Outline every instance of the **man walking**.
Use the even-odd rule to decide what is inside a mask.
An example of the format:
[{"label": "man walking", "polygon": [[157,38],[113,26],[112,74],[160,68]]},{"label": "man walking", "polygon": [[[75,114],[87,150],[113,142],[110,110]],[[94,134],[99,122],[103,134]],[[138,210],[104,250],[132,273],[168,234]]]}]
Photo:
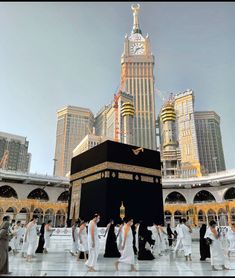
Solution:
[{"label": "man walking", "polygon": [[100,215],[96,213],[95,215],[94,213],[93,219],[89,222],[88,229],[88,249],[89,255],[88,259],[85,264],[88,268],[88,271],[96,271],[95,268],[95,266],[97,262],[99,251],[99,240],[98,233],[97,224],[100,220]]}]

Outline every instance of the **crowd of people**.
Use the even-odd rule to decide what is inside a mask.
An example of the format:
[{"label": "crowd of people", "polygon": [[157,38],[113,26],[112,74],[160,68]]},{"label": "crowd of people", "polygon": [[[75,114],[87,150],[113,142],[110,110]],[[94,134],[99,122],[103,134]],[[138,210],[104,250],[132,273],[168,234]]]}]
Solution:
[{"label": "crowd of people", "polygon": [[[157,257],[169,254],[170,251],[174,252],[177,256],[180,252],[183,253],[186,261],[192,261],[192,228],[185,218],[179,219],[179,222],[174,230],[174,232],[168,223],[166,229],[160,223],[155,223],[149,228],[144,221],[140,221],[133,226],[133,218],[127,218],[116,227],[112,218],[106,228],[104,235],[106,238],[105,250],[104,257],[120,258],[115,263],[115,267],[118,272],[119,265],[124,264],[129,265],[131,271],[136,271],[135,264],[135,255],[138,260],[153,260]],[[222,229],[221,227],[216,227],[216,222],[211,220],[208,227],[204,223],[200,228],[200,260],[204,262],[207,258],[211,258],[211,262],[212,270],[226,270],[230,269],[225,264],[226,257],[229,258],[233,251],[235,253],[235,226],[234,224],[229,228]],[[73,242],[71,254],[80,258],[81,251],[88,254],[88,261],[85,257],[85,263],[89,271],[95,271],[99,251],[99,239],[97,229],[97,224],[99,221],[100,217],[97,213],[89,223],[87,235],[85,231],[84,221],[82,221],[82,230],[84,234],[82,242],[80,239],[80,235],[79,221],[75,223],[72,228],[72,234]],[[86,242],[86,249],[82,243]]]},{"label": "crowd of people", "polygon": [[51,220],[48,220],[48,222],[41,225],[40,231],[38,230],[37,223],[39,217],[35,215],[27,225],[20,222],[22,221],[17,221],[16,224],[14,218],[10,223],[10,216],[3,216],[3,222],[0,226],[0,274],[9,274],[8,252],[12,252],[14,256],[15,255],[21,251],[22,257],[27,259],[25,261],[30,262],[35,255],[35,253],[47,253],[50,243],[50,237],[52,233],[55,229],[51,228]]},{"label": "crowd of people", "polygon": [[[106,228],[104,235],[106,240],[104,258],[117,258],[114,267],[118,272],[120,265],[127,265],[131,271],[136,271],[135,260],[153,260],[158,257],[174,252],[176,256],[181,252],[183,253],[186,261],[192,261],[192,228],[185,218],[180,219],[175,229],[172,229],[168,223],[166,228],[159,223],[155,223],[149,228],[144,221],[140,221],[134,225],[134,220],[130,217],[125,217],[127,218],[116,226],[112,218]],[[22,224],[21,221],[10,221],[10,216],[4,216],[3,222],[0,226],[0,274],[9,274],[8,252],[12,252],[15,256],[21,250],[22,257],[29,263],[36,253],[43,253],[47,254],[50,247],[50,238],[54,230],[51,220],[42,224],[39,231],[37,226],[38,216],[34,216],[28,224]],[[226,258],[230,258],[231,254],[235,252],[235,223],[229,227],[217,227],[216,221],[211,220],[208,227],[204,223],[200,228],[200,260],[204,262],[207,258],[211,259],[212,270],[225,270],[230,269],[225,265]],[[78,260],[83,259],[89,271],[96,271],[97,262],[99,253],[100,237],[98,230],[97,225],[100,220],[100,215],[96,213],[88,223],[80,219],[72,225],[72,244],[71,255],[76,256]]]}]

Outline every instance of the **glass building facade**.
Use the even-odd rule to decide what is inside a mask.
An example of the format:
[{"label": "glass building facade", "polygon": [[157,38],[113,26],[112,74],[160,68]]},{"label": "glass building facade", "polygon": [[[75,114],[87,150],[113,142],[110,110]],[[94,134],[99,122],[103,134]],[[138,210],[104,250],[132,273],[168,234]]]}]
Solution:
[{"label": "glass building facade", "polygon": [[222,171],[226,169],[225,164],[223,149],[221,132],[220,127],[220,118],[216,112],[212,111],[199,111],[194,113],[197,138],[198,147],[200,163],[204,167],[205,174],[217,172]]},{"label": "glass building facade", "polygon": [[94,116],[92,112],[88,109],[79,107],[71,106],[67,106],[57,112],[57,123],[56,140],[55,155],[54,162],[55,160],[54,171],[54,176],[65,176],[69,173],[71,164],[71,160],[73,156],[73,151],[75,148],[86,135],[92,132],[94,121]]},{"label": "glass building facade", "polygon": [[4,162],[1,168],[2,168],[6,170],[18,171],[23,172],[29,172],[30,168],[31,159],[31,155],[28,151],[29,143],[26,139],[26,137],[19,136],[17,135],[0,132],[0,162],[3,158],[7,151],[8,153],[7,158],[5,164]]}]

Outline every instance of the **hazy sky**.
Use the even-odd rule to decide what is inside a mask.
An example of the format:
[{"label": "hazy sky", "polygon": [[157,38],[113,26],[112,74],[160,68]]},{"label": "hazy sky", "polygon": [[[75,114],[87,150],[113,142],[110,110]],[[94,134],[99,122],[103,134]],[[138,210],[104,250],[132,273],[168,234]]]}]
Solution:
[{"label": "hazy sky", "polygon": [[[0,100],[1,106],[0,131],[26,136],[29,141],[29,150],[32,154],[31,172],[52,174],[56,135],[56,111],[66,105],[72,105],[90,108],[95,113],[106,104],[110,103],[119,84],[120,76],[120,58],[123,51],[125,33],[130,34],[133,20],[131,5],[135,2],[28,2],[0,2]],[[140,25],[143,35],[149,34],[153,53],[155,57],[155,67],[154,71],[157,89],[168,95],[169,91],[174,93],[193,88],[195,94],[195,110],[215,110],[221,118],[221,128],[225,159],[227,169],[235,168],[235,153],[234,149],[235,133],[235,94],[235,3],[209,2],[137,2],[141,5],[140,18]],[[163,101],[156,95],[157,114]]]}]

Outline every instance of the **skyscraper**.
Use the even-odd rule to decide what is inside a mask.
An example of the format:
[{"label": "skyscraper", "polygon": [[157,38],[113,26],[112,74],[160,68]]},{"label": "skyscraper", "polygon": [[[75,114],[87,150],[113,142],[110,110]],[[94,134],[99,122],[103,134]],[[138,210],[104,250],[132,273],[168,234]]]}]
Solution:
[{"label": "skyscraper", "polygon": [[200,163],[204,166],[206,173],[211,173],[225,170],[225,163],[223,149],[221,133],[220,128],[220,118],[218,114],[213,111],[198,111],[194,113],[195,118],[196,130],[198,146]]},{"label": "skyscraper", "polygon": [[105,137],[96,135],[94,134],[87,134],[80,142],[77,146],[73,151],[73,157],[74,157],[90,149],[107,140]]},{"label": "skyscraper", "polygon": [[156,150],[156,138],[155,115],[154,85],[153,66],[154,68],[154,57],[150,49],[150,43],[149,36],[143,37],[139,24],[139,12],[140,6],[138,5],[132,5],[133,17],[133,27],[130,37],[126,35],[124,45],[124,51],[121,57],[121,90],[131,94],[133,98],[135,113],[133,121],[134,128],[133,129],[133,144],[139,146],[151,149]]},{"label": "skyscraper", "polygon": [[117,141],[123,143],[129,144],[133,144],[133,119],[135,111],[134,112],[133,98],[131,95],[121,91],[119,91],[117,95],[116,94],[112,103],[112,104],[106,106],[98,112],[95,118],[95,134],[101,136],[108,138],[106,139]]},{"label": "skyscraper", "polygon": [[[1,132],[0,133],[0,160],[2,164],[0,168],[7,170],[19,171],[24,172],[29,172],[30,168],[31,159],[31,155],[28,151],[29,142],[26,139],[26,137],[24,137],[12,134]],[[4,163],[3,160],[4,160],[6,161]]]},{"label": "skyscraper", "polygon": [[199,160],[196,131],[195,127],[194,112],[194,94],[192,90],[187,90],[187,91],[177,94],[174,97],[175,103],[174,101],[174,106],[176,113],[177,136],[179,141],[179,146],[181,154],[181,175],[184,177],[189,177],[200,176],[202,175],[201,170],[201,166]]},{"label": "skyscraper", "polygon": [[106,105],[99,110],[95,117],[95,121],[94,125],[95,129],[95,134],[101,136],[107,136],[107,114],[110,109],[111,109],[112,105],[111,104],[107,105]]},{"label": "skyscraper", "polygon": [[92,133],[93,126],[94,122],[94,117],[92,112],[88,109],[79,107],[71,106],[67,106],[57,111],[57,125],[56,138],[55,155],[54,162],[55,160],[54,171],[54,176],[65,176],[70,171],[71,161],[74,149],[87,134]]},{"label": "skyscraper", "polygon": [[164,177],[181,177],[181,157],[177,135],[176,124],[176,115],[174,107],[174,101],[169,99],[163,106],[160,112],[159,122],[160,136],[160,146],[162,166],[162,173]]}]

